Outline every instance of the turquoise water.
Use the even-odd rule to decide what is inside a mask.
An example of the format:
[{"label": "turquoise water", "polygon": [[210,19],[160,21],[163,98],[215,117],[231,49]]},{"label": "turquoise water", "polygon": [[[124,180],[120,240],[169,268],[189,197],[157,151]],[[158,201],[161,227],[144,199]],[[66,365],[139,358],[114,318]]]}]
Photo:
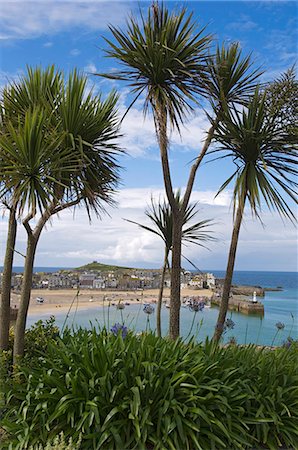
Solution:
[{"label": "turquoise water", "polygon": [[[274,341],[274,345],[281,345],[290,333],[293,338],[298,339],[298,318],[297,273],[283,272],[235,272],[234,282],[240,284],[259,285],[263,287],[270,287],[283,286],[283,292],[266,292],[265,299],[261,299],[266,310],[263,318],[256,316],[240,314],[236,312],[228,312],[228,317],[231,317],[235,324],[234,329],[227,332],[224,337],[226,342],[232,335],[236,338],[238,343],[255,343],[270,346],[276,333],[275,323],[280,322],[285,323],[285,328],[279,332]],[[147,316],[142,309],[142,305],[128,305],[122,312],[113,307],[95,307],[87,310],[81,309],[76,312],[74,307],[66,322],[68,326],[76,326],[89,327],[91,323],[110,328],[116,322],[124,322],[129,328],[138,332],[150,328],[155,330],[155,312],[149,318],[149,324],[147,320]],[[207,308],[196,314],[185,308],[181,308],[181,334],[185,339],[191,332],[199,341],[203,340],[208,336],[212,336],[218,313],[218,308]],[[167,334],[169,310],[163,306],[162,313],[163,335]],[[65,313],[56,315],[56,321],[59,327],[62,327],[66,317]],[[27,326],[32,325],[38,318],[32,315],[28,317]],[[212,271],[217,276],[222,277],[224,272]],[[49,318],[49,313],[37,317],[42,319]],[[192,330],[190,329],[194,318],[194,324]]]}]

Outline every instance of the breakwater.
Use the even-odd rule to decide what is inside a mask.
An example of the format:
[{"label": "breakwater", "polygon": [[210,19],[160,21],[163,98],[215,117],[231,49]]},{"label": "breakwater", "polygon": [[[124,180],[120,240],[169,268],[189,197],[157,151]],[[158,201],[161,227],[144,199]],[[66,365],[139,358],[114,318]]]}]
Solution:
[{"label": "breakwater", "polygon": [[[239,312],[245,314],[254,314],[264,316],[264,306],[262,303],[258,302],[255,303],[240,295],[233,295],[229,300],[228,310],[230,310]],[[221,302],[221,297],[212,296],[211,301],[211,306],[220,306]]]}]

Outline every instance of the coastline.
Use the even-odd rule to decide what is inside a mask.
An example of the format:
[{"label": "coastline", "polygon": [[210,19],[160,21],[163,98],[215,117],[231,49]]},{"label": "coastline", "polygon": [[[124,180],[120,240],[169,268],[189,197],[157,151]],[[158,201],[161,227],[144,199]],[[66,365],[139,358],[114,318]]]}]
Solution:
[{"label": "coastline", "polygon": [[[150,289],[142,291],[92,290],[83,289],[79,292],[78,303],[76,298],[77,292],[75,289],[62,289],[58,290],[36,289],[32,289],[28,315],[33,316],[38,316],[39,314],[60,313],[67,312],[72,302],[80,310],[94,309],[94,307],[102,307],[110,302],[117,303],[121,301],[133,304],[144,303],[156,303],[158,296],[159,289]],[[201,289],[197,290],[191,289],[181,289],[181,297],[196,296],[201,296],[211,298],[213,292],[209,289]],[[19,307],[20,295],[12,292],[12,308]],[[163,301],[169,301],[170,295],[170,288],[164,288]],[[35,302],[37,297],[44,297],[44,304],[38,304]]]}]

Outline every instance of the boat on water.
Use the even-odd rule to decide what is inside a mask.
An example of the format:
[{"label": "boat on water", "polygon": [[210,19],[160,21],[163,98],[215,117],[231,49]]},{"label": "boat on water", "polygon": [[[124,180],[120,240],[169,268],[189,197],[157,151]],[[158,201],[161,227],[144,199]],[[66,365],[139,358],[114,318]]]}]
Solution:
[{"label": "boat on water", "polygon": [[43,304],[44,302],[44,298],[42,297],[38,297],[37,296],[36,301],[38,304]]}]

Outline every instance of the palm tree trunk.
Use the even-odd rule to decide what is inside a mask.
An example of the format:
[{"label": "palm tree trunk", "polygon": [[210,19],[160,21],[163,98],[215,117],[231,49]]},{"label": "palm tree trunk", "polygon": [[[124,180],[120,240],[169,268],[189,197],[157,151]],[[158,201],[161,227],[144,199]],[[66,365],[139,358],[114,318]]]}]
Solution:
[{"label": "palm tree trunk", "polygon": [[26,323],[32,288],[32,283],[34,262],[37,244],[43,228],[46,223],[51,216],[53,209],[50,208],[49,210],[45,211],[39,220],[33,231],[28,222],[34,217],[31,213],[23,220],[23,224],[27,232],[28,239],[27,240],[27,246],[24,270],[21,293],[20,304],[15,327],[15,333],[13,353],[13,364],[15,365],[24,353],[25,333]]},{"label": "palm tree trunk", "polygon": [[233,229],[226,272],[221,302],[217,322],[213,338],[214,342],[219,342],[220,339],[224,330],[224,325],[228,308],[230,291],[231,287],[234,268],[236,254],[239,236],[240,229],[243,217],[246,195],[245,195],[244,199],[238,207],[234,224]]},{"label": "palm tree trunk", "polygon": [[165,251],[165,255],[164,260],[161,277],[159,293],[158,297],[157,308],[157,336],[161,338],[161,313],[162,301],[164,286],[165,275],[168,262],[168,259],[169,251],[166,247]]},{"label": "palm tree trunk", "polygon": [[178,211],[173,211],[173,227],[172,250],[171,284],[170,310],[170,314],[169,333],[170,338],[174,340],[178,338],[180,333],[180,315],[181,301],[180,297],[181,285],[181,250],[182,228],[182,224],[181,215]]},{"label": "palm tree trunk", "polygon": [[16,237],[17,226],[16,217],[16,212],[14,207],[11,207],[9,213],[8,230],[3,272],[1,293],[0,314],[0,350],[7,350],[9,343],[10,310],[11,290],[11,284],[12,272],[13,260]]},{"label": "palm tree trunk", "polygon": [[169,334],[171,339],[175,339],[179,337],[180,323],[180,284],[181,262],[181,246],[182,222],[180,219],[180,211],[175,199],[172,183],[168,157],[167,117],[167,113],[162,105],[156,104],[156,115],[155,122],[157,126],[156,132],[160,149],[162,167],[166,194],[171,208],[173,220],[172,260],[171,277],[171,290],[170,311]]},{"label": "palm tree trunk", "polygon": [[28,234],[27,248],[24,271],[21,294],[20,307],[18,313],[15,329],[15,334],[13,354],[13,363],[15,365],[24,353],[25,331],[32,286],[33,270],[36,248],[42,231],[45,225],[51,216],[65,209],[76,205],[82,200],[79,196],[76,200],[57,206],[57,202],[53,202],[49,209],[45,211],[39,220],[33,231],[29,224],[29,220],[33,218],[33,214],[30,214],[24,219],[23,224]]},{"label": "palm tree trunk", "polygon": [[176,203],[172,183],[168,157],[167,117],[166,112],[162,106],[157,104],[156,107],[156,116],[155,120],[157,127],[156,131],[160,150],[165,188],[168,200],[171,207],[173,218],[173,231],[172,254],[171,283],[170,317],[169,330],[170,339],[175,339],[179,337],[180,331],[180,311],[181,303],[180,296],[181,288],[180,284],[181,270],[181,247],[182,229],[183,225],[181,217],[186,209],[188,205],[197,170],[210,145],[214,132],[219,120],[218,116],[208,131],[206,140],[200,154],[193,166],[189,178],[188,183],[181,210]]},{"label": "palm tree trunk", "polygon": [[22,282],[21,299],[15,327],[15,333],[13,355],[13,361],[14,365],[17,363],[19,358],[23,356],[24,350],[24,342],[26,323],[27,316],[31,293],[32,286],[32,282],[34,259],[38,240],[32,235],[28,236],[25,264],[23,278]]},{"label": "palm tree trunk", "polygon": [[219,123],[220,109],[216,117],[208,131],[206,139],[200,153],[196,159],[194,163],[191,168],[187,185],[183,200],[182,210],[185,211],[189,203],[189,202],[193,187],[197,171],[199,167],[209,148],[214,135],[214,133]]}]

